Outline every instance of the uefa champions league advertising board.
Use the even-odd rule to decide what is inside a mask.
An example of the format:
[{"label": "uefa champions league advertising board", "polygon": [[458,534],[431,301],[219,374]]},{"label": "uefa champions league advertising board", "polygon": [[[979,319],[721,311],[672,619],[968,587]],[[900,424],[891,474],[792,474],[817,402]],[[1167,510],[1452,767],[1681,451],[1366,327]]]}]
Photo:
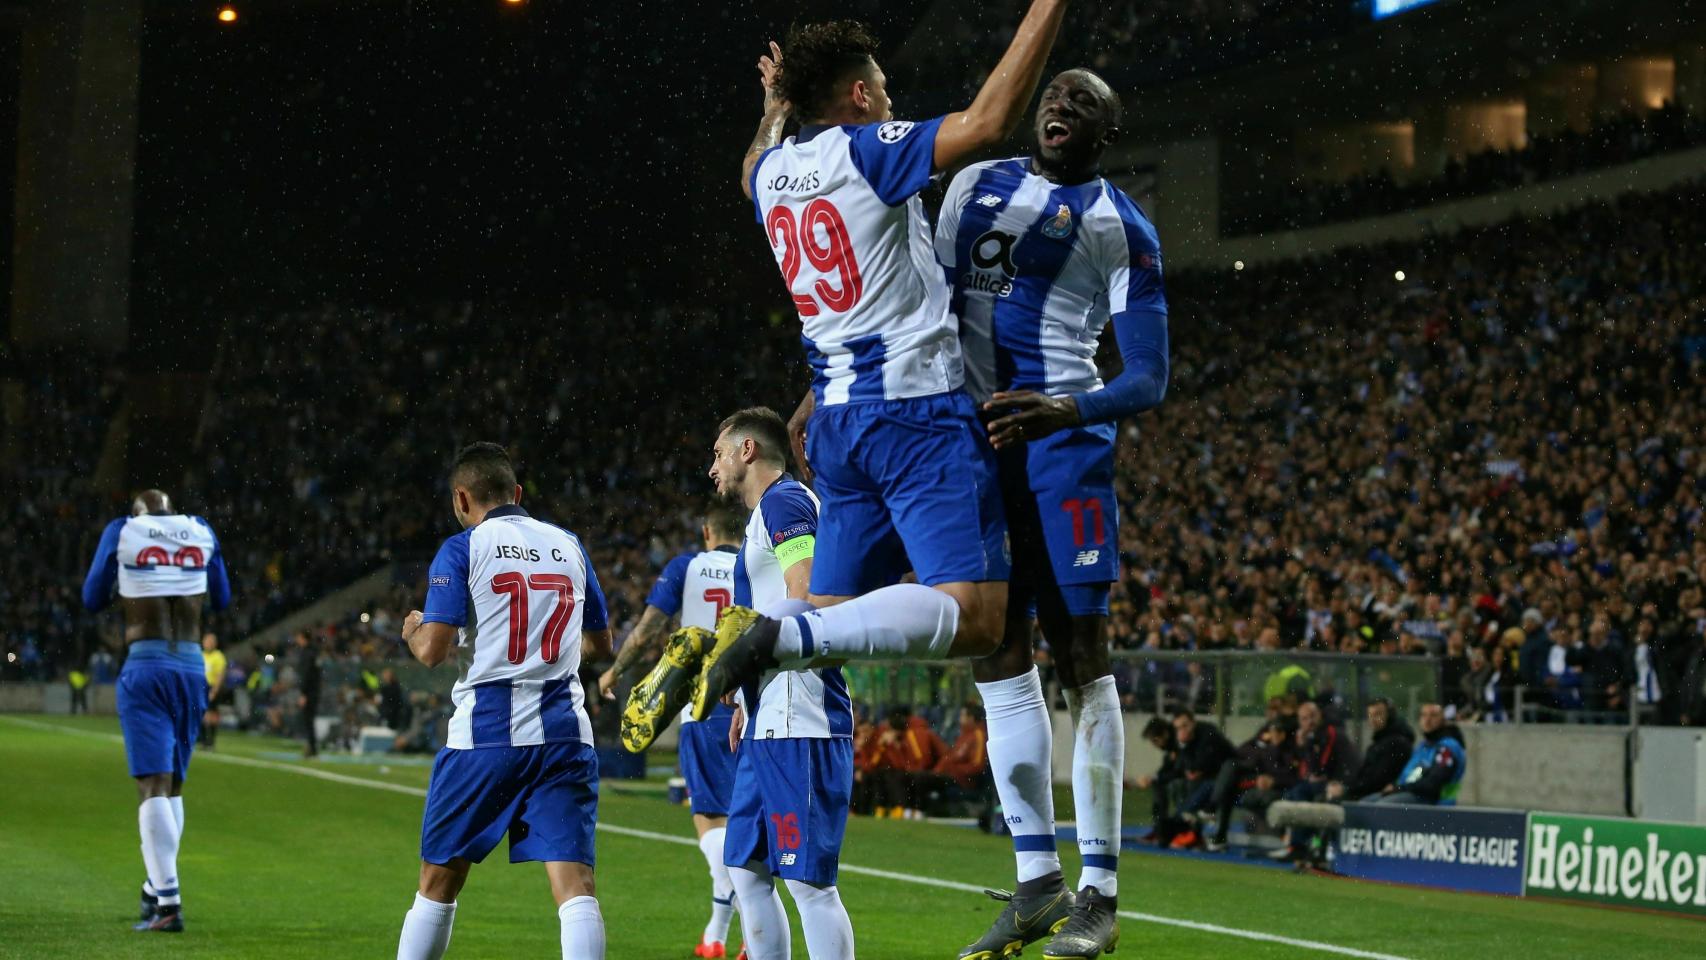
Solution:
[{"label": "uefa champions league advertising board", "polygon": [[1706,826],[1560,814],[1400,805],[1346,804],[1344,824],[1335,842],[1334,872],[1349,877],[1474,892],[1560,899],[1706,916]]},{"label": "uefa champions league advertising board", "polygon": [[1334,870],[1348,877],[1517,896],[1523,893],[1524,849],[1527,814],[1511,811],[1369,804],[1346,804],[1344,825],[1338,832]]}]

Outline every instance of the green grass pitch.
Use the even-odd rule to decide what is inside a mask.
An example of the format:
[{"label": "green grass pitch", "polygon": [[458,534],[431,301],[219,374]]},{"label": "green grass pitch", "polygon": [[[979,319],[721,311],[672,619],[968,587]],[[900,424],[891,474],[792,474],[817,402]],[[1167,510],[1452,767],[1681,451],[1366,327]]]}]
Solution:
[{"label": "green grass pitch", "polygon": [[[116,723],[108,719],[5,716],[0,728],[0,958],[63,958],[374,958],[394,955],[398,927],[413,894],[425,767],[283,760],[288,742],[227,734],[216,753],[199,753],[186,792],[186,831],[180,866],[188,931],[180,936],[130,933],[141,872],[132,781],[126,776]],[[1415,960],[1498,957],[1559,960],[1706,956],[1706,924],[1686,919],[1368,884],[1154,855],[1127,854],[1122,861],[1121,910],[1146,916],[1123,919],[1119,959],[1347,957]],[[871,960],[951,960],[994,914],[977,887],[1011,885],[1012,860],[1006,841],[946,825],[855,818],[848,830],[841,885],[862,956]],[[601,805],[597,876],[612,960],[688,958],[707,914],[708,887],[704,865],[692,837],[686,810],[669,805],[654,786],[607,782]],[[459,905],[450,958],[557,956],[557,919],[542,871],[535,865],[509,865],[501,848],[476,869]],[[794,956],[806,957],[796,918]],[[304,768],[348,779],[300,776]],[[1078,866],[1066,852],[1069,879]]]}]

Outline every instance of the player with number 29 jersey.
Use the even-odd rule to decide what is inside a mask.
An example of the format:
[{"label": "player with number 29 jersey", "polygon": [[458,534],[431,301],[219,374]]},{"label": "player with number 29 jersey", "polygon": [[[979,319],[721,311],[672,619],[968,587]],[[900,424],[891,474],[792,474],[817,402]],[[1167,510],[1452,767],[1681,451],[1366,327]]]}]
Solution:
[{"label": "player with number 29 jersey", "polygon": [[800,317],[818,405],[931,396],[956,390],[963,382],[959,343],[932,245],[930,227],[918,194],[931,181],[933,143],[942,118],[917,123],[894,120],[861,126],[809,126],[765,154],[753,169],[751,186],[760,222],[765,228]]},{"label": "player with number 29 jersey", "polygon": [[924,585],[1006,579],[1007,559],[995,466],[971,401],[963,392],[964,373],[959,338],[919,193],[933,180],[935,142],[943,118],[921,122],[890,120],[861,125],[808,124],[757,160],[749,184],[757,213],[799,314],[817,409],[807,436],[823,515],[811,585],[813,595],[855,596],[897,581],[910,567]]}]

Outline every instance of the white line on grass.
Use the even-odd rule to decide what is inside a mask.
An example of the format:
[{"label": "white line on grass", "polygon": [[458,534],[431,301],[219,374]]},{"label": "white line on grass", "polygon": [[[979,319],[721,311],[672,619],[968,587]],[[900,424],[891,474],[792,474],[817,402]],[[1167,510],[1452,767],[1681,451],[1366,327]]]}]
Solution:
[{"label": "white line on grass", "polygon": [[[1251,930],[1121,909],[1119,916],[1126,919],[1255,941],[1279,944],[1319,952],[1368,960],[1409,960],[1401,956]],[[199,759],[296,774],[326,781],[387,791],[424,798],[427,792],[421,788],[335,773],[301,765],[203,751],[197,755]],[[842,863],[839,868],[844,872],[886,880],[977,894],[981,894],[985,888],[972,884]],[[600,822],[597,829],[607,833],[673,844],[698,847],[696,839]],[[122,736],[91,731],[12,716],[2,716],[4,720],[29,728],[122,743]]]}]

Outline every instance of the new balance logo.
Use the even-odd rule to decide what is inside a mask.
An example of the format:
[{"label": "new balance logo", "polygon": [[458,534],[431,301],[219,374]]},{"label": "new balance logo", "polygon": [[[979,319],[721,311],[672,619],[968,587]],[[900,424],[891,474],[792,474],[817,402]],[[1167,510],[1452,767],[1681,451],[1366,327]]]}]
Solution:
[{"label": "new balance logo", "polygon": [[976,203],[982,206],[990,208],[996,207],[1000,205],[1004,202],[1002,198],[994,194],[985,194],[977,199]]},{"label": "new balance logo", "polygon": [[795,864],[797,855],[793,853],[784,853],[779,856],[779,866],[791,866]]},{"label": "new balance logo", "polygon": [[1078,567],[1090,566],[1098,563],[1100,551],[1092,549],[1080,551],[1076,556],[1073,566]]}]

